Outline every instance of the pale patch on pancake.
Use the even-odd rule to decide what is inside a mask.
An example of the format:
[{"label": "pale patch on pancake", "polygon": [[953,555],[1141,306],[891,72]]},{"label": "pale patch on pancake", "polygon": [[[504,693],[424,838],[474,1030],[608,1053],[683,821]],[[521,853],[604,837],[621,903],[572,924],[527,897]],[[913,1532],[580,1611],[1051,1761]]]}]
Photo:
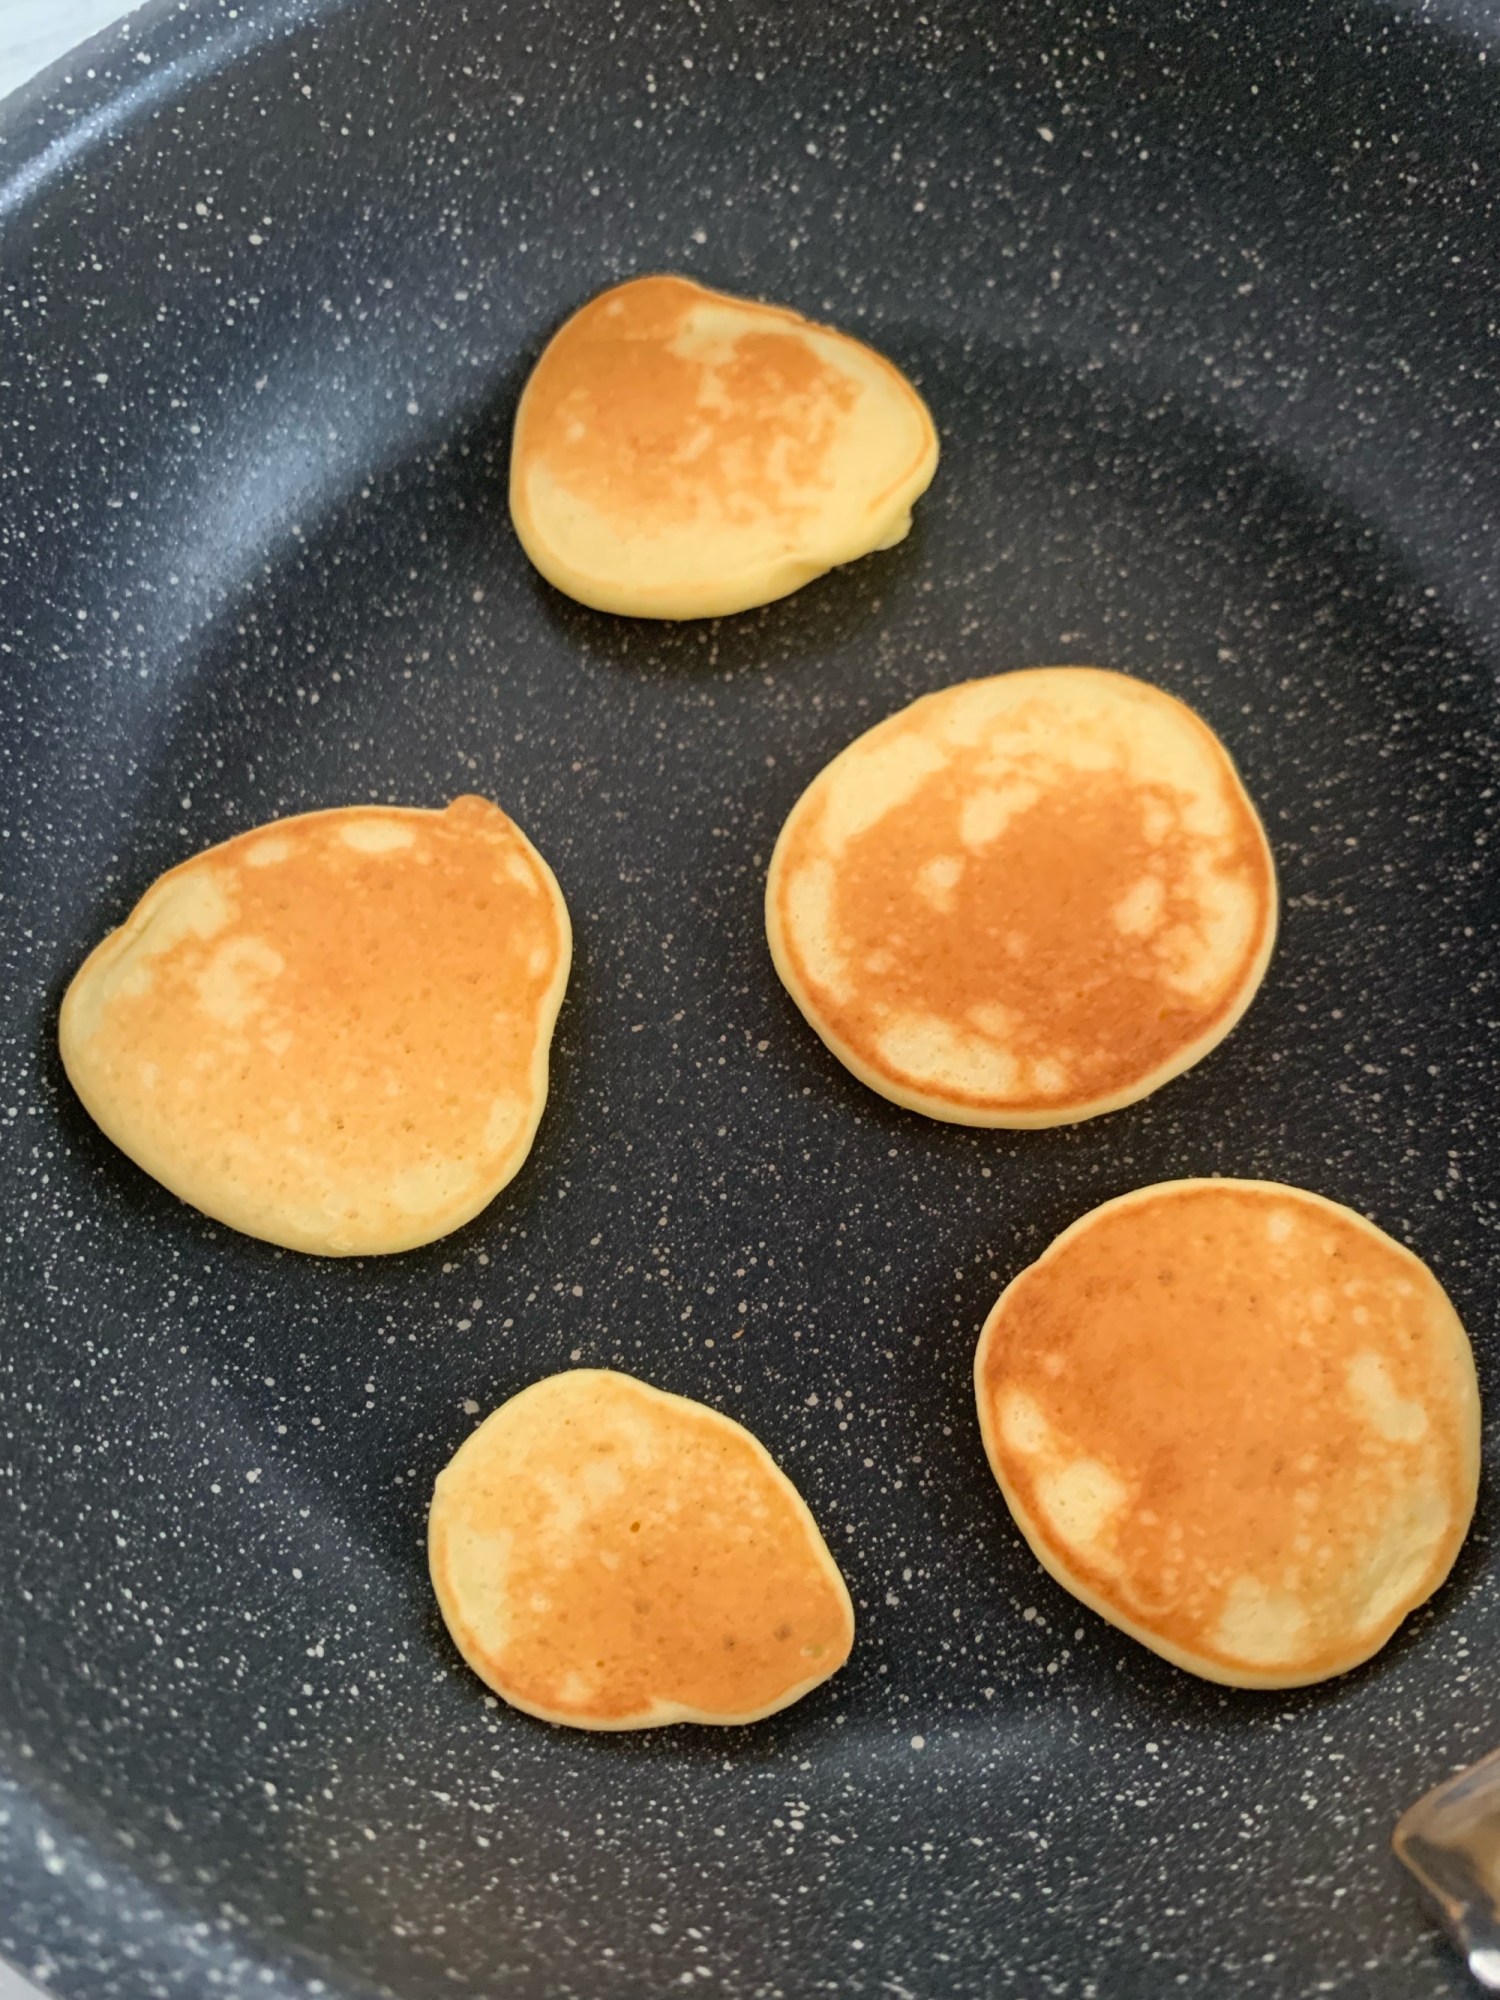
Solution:
[{"label": "pale patch on pancake", "polygon": [[290,859],[296,851],[296,843],[276,834],[252,841],[246,848],[244,855],[244,865],[254,868],[276,866]]},{"label": "pale patch on pancake", "polygon": [[1002,1437],[1009,1448],[1028,1457],[1052,1456],[1055,1449],[1052,1428],[1033,1399],[1019,1389],[1010,1389],[999,1400],[999,1417]]},{"label": "pale patch on pancake", "polygon": [[970,851],[982,851],[993,844],[1018,816],[1037,803],[1042,794],[1039,786],[1018,782],[1003,786],[984,788],[972,793],[963,802],[959,816],[959,838]]},{"label": "pale patch on pancake", "polygon": [[1148,798],[1143,803],[1141,814],[1141,831],[1149,847],[1160,846],[1174,827],[1174,813],[1159,799]]},{"label": "pale patch on pancake", "polygon": [[417,837],[412,828],[395,819],[372,815],[349,820],[340,830],[340,837],[346,845],[366,854],[380,854],[414,846]]},{"label": "pale patch on pancake", "polygon": [[[1019,1126],[1072,1122],[1135,1101],[1203,1057],[1228,1033],[1254,995],[1274,944],[1277,904],[1274,870],[1263,830],[1223,747],[1191,710],[1147,684],[1092,668],[1049,668],[1003,675],[930,694],[866,733],[823,769],[791,811],[778,840],[767,883],[767,931],[777,971],[814,1028],[858,1077],[898,1103],[956,1122]],[[1003,1035],[982,1024],[1005,1019]]]},{"label": "pale patch on pancake", "polygon": [[285,959],[261,938],[243,935],[228,940],[213,953],[203,970],[197,974],[195,982],[199,1006],[216,1021],[236,1027],[269,1004],[265,987],[285,970]]},{"label": "pale patch on pancake", "polygon": [[1113,1568],[1113,1557],[1105,1546],[1105,1537],[1129,1499],[1129,1491],[1100,1460],[1077,1458],[1036,1478],[1036,1502],[1059,1538],[1074,1552],[1106,1559]]},{"label": "pale patch on pancake", "polygon": [[1004,1044],[1021,1023],[1015,1011],[993,1003],[977,1005],[969,1009],[967,1019],[984,1035],[995,1042]]},{"label": "pale patch on pancake", "polygon": [[546,1720],[590,1729],[623,1729],[679,1722],[741,1724],[782,1709],[838,1670],[853,1644],[853,1610],[840,1574],[800,1495],[755,1438],[723,1414],[610,1371],[580,1369],[539,1382],[502,1405],[463,1444],[437,1479],[429,1521],[429,1558],[434,1589],[453,1640],[478,1675],[509,1702]]},{"label": "pale patch on pancake", "polygon": [[877,1035],[876,1050],[889,1068],[922,1088],[941,1091],[954,1097],[1005,1098],[1019,1089],[1023,1072],[1015,1056],[986,1038],[970,1034],[940,1016],[905,1013],[887,1019]]},{"label": "pale patch on pancake", "polygon": [[1392,1501],[1358,1577],[1355,1593],[1359,1630],[1383,1632],[1431,1591],[1423,1586],[1430,1570],[1432,1546],[1441,1542],[1450,1528],[1450,1506],[1435,1482],[1424,1480]]},{"label": "pale patch on pancake", "polygon": [[550,870],[516,827],[490,802],[465,797],[442,813],[357,807],[312,814],[247,833],[183,864],[147,891],[131,917],[93,952],[68,989],[59,1029],[65,1066],[86,1107],[115,1142],[179,1196],[234,1227],[293,1248],[334,1255],[387,1253],[431,1240],[471,1219],[517,1171],[529,1150],[546,1097],[548,1048],[571,957],[567,911]]},{"label": "pale patch on pancake", "polygon": [[1421,1402],[1402,1398],[1395,1390],[1385,1361],[1379,1354],[1365,1350],[1346,1363],[1346,1375],[1350,1391],[1365,1420],[1384,1438],[1393,1442],[1416,1443],[1424,1436],[1428,1427],[1427,1412]]},{"label": "pale patch on pancake", "polygon": [[1004,1445],[1031,1465],[1036,1503],[1058,1541],[1112,1575],[1120,1569],[1112,1548],[1111,1530],[1130,1499],[1129,1489],[1109,1466],[1098,1459],[1080,1456],[1053,1426],[1035,1399],[1023,1390],[1010,1387],[997,1398],[997,1422]]},{"label": "pale patch on pancake", "polygon": [[912,505],[932,479],[938,457],[937,435],[922,400],[898,370],[863,344],[787,310],[712,292],[683,277],[636,279],[602,295],[568,321],[548,345],[522,394],[512,447],[510,501],[516,532],[536,567],[558,588],[598,609],[668,619],[726,615],[783,596],[828,569],[899,541],[909,529]]},{"label": "pale patch on pancake", "polygon": [[1230,1584],[1213,1637],[1216,1648],[1226,1657],[1254,1667],[1274,1669],[1301,1660],[1305,1651],[1309,1625],[1308,1613],[1298,1598],[1284,1590],[1276,1590],[1252,1575],[1241,1574]]},{"label": "pale patch on pancake", "polygon": [[[509,1097],[497,1097],[491,1105],[481,1139],[481,1153],[486,1156],[503,1155],[515,1141],[523,1126],[527,1115],[527,1106],[523,1100]],[[532,965],[533,974],[539,972],[542,968]]]},{"label": "pale patch on pancake", "polygon": [[1006,1289],[986,1322],[975,1361],[976,1394],[987,1453],[1014,1517],[1045,1567],[1089,1606],[1181,1667],[1228,1684],[1277,1688],[1324,1679],[1366,1660],[1448,1574],[1473,1514],[1479,1469],[1479,1402],[1469,1342],[1438,1282],[1413,1255],[1362,1218],[1319,1197],[1272,1183],[1191,1180],[1138,1190],[1082,1217]]},{"label": "pale patch on pancake", "polygon": [[939,748],[919,737],[897,737],[872,743],[865,739],[851,747],[837,787],[830,787],[821,804],[820,847],[835,862],[851,842],[870,832],[881,820],[913,797],[927,780],[946,766]]},{"label": "pale patch on pancake", "polygon": [[955,907],[955,891],[965,869],[962,857],[944,855],[935,857],[924,864],[916,873],[915,882],[919,894],[935,909],[946,915]]},{"label": "pale patch on pancake", "polygon": [[[452,1593],[464,1604],[470,1625],[487,1649],[502,1653],[509,1640],[513,1622],[507,1592],[511,1571],[511,1554],[515,1538],[510,1528],[478,1525],[473,1518],[456,1520],[448,1529],[445,1552]],[[546,1598],[533,1597],[532,1608],[545,1613],[548,1607]]]},{"label": "pale patch on pancake", "polygon": [[1166,900],[1165,886],[1160,876],[1154,873],[1140,876],[1112,907],[1111,913],[1118,928],[1130,936],[1144,936],[1156,929],[1161,920]]},{"label": "pale patch on pancake", "polygon": [[823,988],[839,998],[849,992],[847,964],[836,935],[834,915],[834,873],[829,861],[816,861],[799,870],[788,885],[788,897],[809,962]]},{"label": "pale patch on pancake", "polygon": [[220,873],[207,866],[189,878],[165,878],[144,896],[122,930],[113,935],[121,945],[98,965],[95,979],[80,986],[76,980],[64,1003],[72,1006],[75,1035],[82,1040],[96,1035],[112,1002],[140,999],[151,991],[155,979],[156,963],[188,939],[209,940],[235,919],[236,909]]},{"label": "pale patch on pancake", "polygon": [[385,1195],[390,1207],[419,1226],[427,1219],[461,1204],[480,1178],[475,1166],[469,1160],[438,1158],[404,1168],[390,1174],[385,1185]]},{"label": "pale patch on pancake", "polygon": [[1189,877],[1196,910],[1194,923],[1174,926],[1161,935],[1156,948],[1163,975],[1173,990],[1207,1006],[1212,1004],[1224,985],[1224,968],[1246,962],[1263,915],[1262,902],[1251,883],[1227,877],[1201,858],[1195,858]]}]

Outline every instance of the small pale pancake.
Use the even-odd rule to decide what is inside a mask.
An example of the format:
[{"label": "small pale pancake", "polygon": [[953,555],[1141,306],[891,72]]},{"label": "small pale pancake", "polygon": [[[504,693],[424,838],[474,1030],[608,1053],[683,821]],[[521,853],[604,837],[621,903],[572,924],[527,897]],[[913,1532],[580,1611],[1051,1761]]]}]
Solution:
[{"label": "small pale pancake", "polygon": [[1255,1689],[1298,1686],[1344,1672],[1370,1657],[1447,1576],[1473,1517],[1479,1468],[1480,1412],[1473,1358],[1465,1332],[1438,1281],[1419,1259],[1349,1208],[1271,1181],[1187,1180],[1143,1188],[1085,1214],[1009,1285],[987,1319],[975,1359],[975,1385],[985,1449],[1012,1513],[1043,1567],[1089,1607],[1178,1666],[1212,1681]]},{"label": "small pale pancake", "polygon": [[1087,667],[1047,667],[960,684],[922,698],[860,736],[816,777],[789,814],[772,857],[766,892],[767,935],[778,974],[815,1030],[853,1074],[890,1100],[942,1120],[992,1127],[1040,1127],[1079,1121],[1138,1100],[1206,1055],[1239,1020],[1262,978],[1274,943],[1278,898],[1269,844],[1226,750],[1204,723],[1175,698],[1131,677]]},{"label": "small pale pancake", "polygon": [[546,1103],[549,1042],[568,976],[572,932],[554,874],[518,828],[490,801],[464,796],[443,810],[347,807],[273,822],[199,854],[161,877],[80,968],[63,1003],[59,1037],[66,1070],[84,1105],[115,1144],[182,1199],[234,1228],[292,1249],[334,1256],[398,1252],[446,1234],[477,1214],[521,1167]]},{"label": "small pale pancake", "polygon": [[509,491],[513,521],[526,553],[551,584],[589,606],[626,615],[678,619],[730,614],[783,597],[831,568],[898,541],[909,531],[911,506],[931,481],[939,455],[936,433],[923,401],[896,368],[863,344],[784,309],[710,291],[682,277],[653,275],[602,293],[564,325],[545,350],[522,395],[515,426]]},{"label": "small pale pancake", "polygon": [[854,1617],[847,1589],[804,1501],[755,1437],[725,1415],[611,1370],[577,1369],[540,1381],[505,1402],[466,1440],[436,1480],[429,1522],[429,1558],[434,1589],[452,1638],[474,1671],[509,1703],[547,1721],[586,1729],[618,1730],[676,1723],[739,1724],[785,1708],[839,1669],[853,1645]]}]

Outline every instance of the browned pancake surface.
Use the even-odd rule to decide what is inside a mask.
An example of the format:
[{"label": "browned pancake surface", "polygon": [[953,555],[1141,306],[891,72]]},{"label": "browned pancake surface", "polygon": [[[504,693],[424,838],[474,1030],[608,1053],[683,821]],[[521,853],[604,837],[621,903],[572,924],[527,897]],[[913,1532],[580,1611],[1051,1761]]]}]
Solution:
[{"label": "browned pancake surface", "polygon": [[465,797],[442,812],[356,806],[274,822],[197,856],[162,877],[77,974],[64,1005],[59,1036],[69,1074],[92,1115],[125,1151],[187,1201],[244,1231],[296,1248],[334,1254],[383,1252],[430,1240],[477,1213],[526,1157],[545,1098],[548,1043],[569,966],[568,914],[550,870],[518,829],[489,801]]},{"label": "browned pancake surface", "polygon": [[[698,521],[707,500],[733,520],[773,511],[795,522],[808,508],[794,496],[818,484],[840,417],[851,408],[858,390],[807,343],[796,315],[735,300],[736,313],[754,314],[760,324],[740,337],[719,364],[674,344],[688,312],[711,294],[689,280],[664,275],[635,281],[606,294],[574,318],[551,346],[533,378],[527,413],[526,452],[547,462],[558,481],[605,513],[619,513],[631,526],[658,527]],[[712,367],[718,377],[709,409],[704,404],[705,378]]]},{"label": "browned pancake surface", "polygon": [[602,294],[570,319],[549,344],[528,383],[517,416],[511,472],[512,518],[530,557],[553,583],[586,602],[632,615],[678,618],[725,613],[784,594],[833,565],[900,538],[937,461],[936,434],[921,400],[895,368],[862,344],[786,309],[713,292],[685,278],[662,275],[636,279]]},{"label": "browned pancake surface", "polygon": [[1223,747],[1185,706],[1148,684],[1093,668],[1050,668],[1009,674],[928,695],[858,739],[813,782],[788,819],[772,862],[767,901],[768,932],[779,972],[820,1035],[874,1089],[932,1115],[966,1122],[1021,1125],[1068,1122],[1133,1100],[1202,1057],[1238,1019],[1263,974],[1275,933],[1276,887],[1265,834]]},{"label": "browned pancake surface", "polygon": [[449,1630],[474,1670],[508,1701],[548,1720],[598,1730],[687,1721],[726,1723],[750,1720],[784,1706],[836,1671],[853,1644],[853,1612],[842,1578],[798,1493],[754,1437],[721,1413],[611,1371],[579,1369],[539,1382],[502,1405],[462,1446],[437,1480],[428,1532],[432,1578]]},{"label": "browned pancake surface", "polygon": [[1192,1672],[1243,1685],[1291,1685],[1336,1674],[1370,1655],[1447,1574],[1473,1515],[1478,1468],[1478,1398],[1468,1340],[1439,1284],[1417,1258],[1353,1212],[1274,1183],[1197,1180],[1144,1189],[1083,1217],[1005,1291],[986,1324],[975,1363],[984,1442],[1013,1512],[1048,1570],[1114,1622]]}]

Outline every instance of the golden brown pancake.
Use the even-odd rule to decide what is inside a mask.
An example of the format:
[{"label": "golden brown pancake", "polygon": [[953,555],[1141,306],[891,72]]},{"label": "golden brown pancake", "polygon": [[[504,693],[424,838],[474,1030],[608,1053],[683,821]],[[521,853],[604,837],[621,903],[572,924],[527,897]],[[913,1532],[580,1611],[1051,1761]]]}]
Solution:
[{"label": "golden brown pancake", "polygon": [[842,1578],[803,1500],[757,1439],[726,1415],[610,1370],[577,1369],[538,1382],[505,1402],[466,1440],[437,1479],[428,1527],[433,1585],[451,1636],[476,1673],[511,1704],[551,1722],[599,1731],[686,1722],[734,1724],[757,1720],[794,1702],[841,1667],[853,1644],[853,1610]]},{"label": "golden brown pancake", "polygon": [[592,607],[628,615],[677,619],[729,614],[782,597],[831,568],[898,541],[909,531],[911,506],[931,481],[938,457],[936,433],[923,401],[897,369],[863,344],[784,309],[717,293],[681,277],[653,275],[603,293],[566,323],[545,350],[518,405],[509,494],[516,532],[533,563],[556,588]]},{"label": "golden brown pancake", "polygon": [[1198,1061],[1228,1033],[1248,1005],[1268,964],[1278,916],[1274,868],[1264,832],[1225,749],[1193,711],[1160,690],[1116,672],[1052,666],[972,681],[925,696],[860,736],[816,777],[788,816],[772,857],[765,900],[770,948],[780,977],[818,1034],[858,1078],[894,1102],[941,1119],[980,1126],[1037,1127],[1074,1122],[1136,1101]]},{"label": "golden brown pancake", "polygon": [[433,1240],[474,1217],[521,1167],[546,1103],[549,1043],[568,975],[572,939],[566,907],[552,871],[518,828],[490,801],[465,796],[443,811],[353,806],[276,821],[207,850],[163,875],[77,972],[63,1004],[59,1036],[66,1070],[90,1114],[117,1145],[182,1199],[236,1229],[290,1248],[329,1255],[387,1254]]},{"label": "golden brown pancake", "polygon": [[1142,1188],[1085,1214],[1009,1285],[984,1324],[974,1374],[984,1446],[1011,1511],[1043,1567],[1097,1613],[1180,1667],[1213,1681],[1258,1689],[1301,1685],[1344,1672],[1370,1657],[1447,1576],[1473,1517],[1479,1467],[1479,1399],[1470,1343],[1439,1282],[1418,1258],[1351,1210],[1299,1189],[1258,1181],[1186,1180]]}]

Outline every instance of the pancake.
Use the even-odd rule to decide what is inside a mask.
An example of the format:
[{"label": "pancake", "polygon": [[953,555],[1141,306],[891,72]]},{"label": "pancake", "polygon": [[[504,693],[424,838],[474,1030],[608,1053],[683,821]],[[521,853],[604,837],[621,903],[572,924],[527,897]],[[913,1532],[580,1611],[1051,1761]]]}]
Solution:
[{"label": "pancake", "polygon": [[88,1111],[117,1146],[182,1199],[235,1229],[293,1249],[327,1255],[385,1254],[431,1241],[471,1219],[508,1182],[527,1156],[546,1100],[549,1044],[570,968],[571,936],[567,910],[551,869],[495,804],[465,796],[442,811],[353,806],[275,821],[201,853],[162,876],[77,973],[63,1002],[59,1039],[67,1073]]},{"label": "pancake", "polygon": [[428,1528],[433,1586],[452,1638],[474,1671],[507,1702],[547,1721],[585,1729],[620,1730],[676,1723],[735,1724],[753,1721],[788,1706],[837,1671],[849,1654],[855,1625],[848,1591],[805,1503],[759,1442],[726,1415],[611,1370],[576,1369],[538,1382],[501,1405],[462,1445],[436,1480]]},{"label": "pancake", "polygon": [[1144,1188],[1098,1207],[1075,1223],[1006,1288],[984,1325],[974,1365],[980,1424],[992,1468],[1031,1550],[1056,1580],[1103,1617],[1176,1665],[1212,1681],[1248,1688],[1294,1687],[1342,1673],[1368,1659],[1447,1576],[1473,1517],[1479,1468],[1481,1413],[1469,1340],[1438,1281],[1418,1258],[1354,1212],[1308,1192],[1265,1181],[1183,1180]]},{"label": "pancake", "polygon": [[567,322],[546,348],[520,399],[513,441],[509,503],[518,536],[535,566],[557,589],[594,608],[633,616],[680,619],[730,614],[783,597],[833,567],[897,542],[909,531],[911,505],[930,483],[939,456],[935,429],[921,398],[896,368],[863,344],[784,309],[716,293],[682,277],[653,275],[604,292]]},{"label": "pancake", "polygon": [[1207,1055],[1239,1020],[1263,976],[1274,941],[1278,900],[1270,847],[1226,750],[1202,721],[1167,693],[1121,674],[1085,667],[1047,667],[968,682],[925,696],[857,738],[816,777],[789,814],[772,857],[766,892],[767,937],[778,973],[813,1028],[854,1075],[892,1101],[935,1118],[979,1126],[1040,1127],[1079,1121],[1138,1100]]}]

